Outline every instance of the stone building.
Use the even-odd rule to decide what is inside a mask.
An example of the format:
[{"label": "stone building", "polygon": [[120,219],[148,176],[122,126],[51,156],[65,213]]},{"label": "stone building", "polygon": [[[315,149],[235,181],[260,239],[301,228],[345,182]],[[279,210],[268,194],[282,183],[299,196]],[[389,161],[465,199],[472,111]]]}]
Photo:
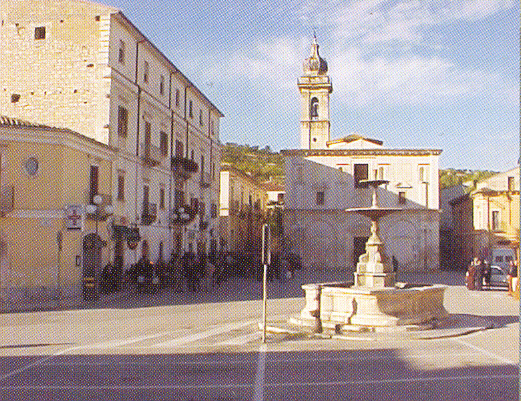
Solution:
[{"label": "stone building", "polygon": [[[111,164],[111,184],[106,191],[112,198],[115,210],[112,223],[124,233],[134,227],[138,227],[142,239],[147,241],[152,259],[168,259],[171,252],[191,249],[206,252],[217,241],[218,219],[213,211],[218,207],[220,154],[219,121],[223,115],[201,91],[119,10],[93,2],[76,0],[23,0],[0,2],[0,53],[0,109],[4,115],[54,127],[69,129],[117,150]],[[186,226],[171,224],[172,211],[185,204],[196,206],[199,215]],[[122,243],[115,248],[114,260],[123,260],[126,267],[138,257],[140,249],[131,252]]]},{"label": "stone building", "polygon": [[376,178],[389,180],[388,184],[378,189],[381,207],[401,207],[405,211],[387,216],[381,220],[381,233],[386,246],[387,256],[396,258],[400,270],[431,270],[439,268],[439,256],[438,156],[442,152],[437,149],[392,149],[384,147],[382,141],[352,134],[340,139],[330,140],[329,97],[333,90],[332,83],[327,74],[327,63],[319,56],[319,47],[315,37],[312,44],[310,57],[305,60],[303,66],[304,74],[297,82],[301,97],[301,149],[282,150],[285,160],[285,200],[284,233],[286,250],[300,255],[303,265],[312,268],[343,269],[354,270],[359,256],[364,252],[364,245],[370,234],[370,224],[368,219],[357,215],[347,214],[344,210],[349,207],[368,207],[371,203],[371,190],[360,181]]}]

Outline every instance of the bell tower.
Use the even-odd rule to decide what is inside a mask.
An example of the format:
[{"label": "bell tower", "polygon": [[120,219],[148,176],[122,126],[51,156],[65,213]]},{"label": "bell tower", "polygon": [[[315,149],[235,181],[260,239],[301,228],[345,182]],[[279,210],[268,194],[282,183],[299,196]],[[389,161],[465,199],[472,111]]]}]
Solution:
[{"label": "bell tower", "polygon": [[317,42],[316,36],[314,36],[312,44],[310,57],[306,58],[303,63],[303,69],[304,75],[298,79],[298,86],[301,96],[301,149],[326,149],[326,142],[330,140],[329,95],[333,92],[332,82],[327,74],[328,68],[326,61],[319,56],[319,46]]}]

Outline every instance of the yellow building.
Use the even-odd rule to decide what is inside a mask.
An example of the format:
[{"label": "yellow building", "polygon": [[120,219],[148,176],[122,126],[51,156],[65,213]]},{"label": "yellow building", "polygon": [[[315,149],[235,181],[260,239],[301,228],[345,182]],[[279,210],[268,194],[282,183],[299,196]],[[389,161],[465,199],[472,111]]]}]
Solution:
[{"label": "yellow building", "polygon": [[[454,232],[455,252],[458,256],[457,264],[462,268],[466,267],[473,257],[492,258],[496,249],[501,248],[509,248],[515,251],[519,260],[519,212],[520,208],[519,185],[519,167],[497,174],[476,184],[476,189],[471,192],[451,201]],[[499,261],[491,260],[492,263],[500,263]]]},{"label": "yellow building", "polygon": [[268,196],[263,186],[252,177],[237,169],[230,166],[221,166],[220,179],[220,216],[219,221],[220,249],[227,252],[259,254],[261,241],[261,229],[265,221]]},{"label": "yellow building", "polygon": [[[93,275],[84,270],[93,263],[91,250],[84,238],[92,238],[98,232],[103,244],[100,267],[109,262],[111,244],[106,215],[111,213],[112,173],[115,149],[73,131],[29,123],[18,119],[0,117],[0,155],[1,165],[0,176],[1,190],[0,213],[0,294],[4,311],[23,302],[36,302],[80,295],[83,287],[83,278]],[[87,214],[86,205],[93,203],[93,195],[102,194],[99,209],[104,213]]]}]

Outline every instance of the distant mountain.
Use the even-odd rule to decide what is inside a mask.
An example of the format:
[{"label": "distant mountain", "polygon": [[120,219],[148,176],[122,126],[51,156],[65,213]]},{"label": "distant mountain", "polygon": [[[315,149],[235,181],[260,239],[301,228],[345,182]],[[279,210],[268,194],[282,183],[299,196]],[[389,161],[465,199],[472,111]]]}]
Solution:
[{"label": "distant mountain", "polygon": [[448,168],[450,169],[439,169],[439,186],[440,190],[449,187],[461,184],[465,182],[470,181],[474,183],[469,186],[470,188],[474,187],[475,183],[491,176],[497,174],[497,172],[485,170],[467,170]]},{"label": "distant mountain", "polygon": [[267,145],[263,148],[259,148],[259,146],[241,145],[233,143],[226,143],[222,149],[221,164],[226,165],[230,165],[244,172],[249,174],[256,179],[261,182],[270,180],[270,178],[274,181],[282,181],[284,173],[284,160],[281,154],[273,151]]}]

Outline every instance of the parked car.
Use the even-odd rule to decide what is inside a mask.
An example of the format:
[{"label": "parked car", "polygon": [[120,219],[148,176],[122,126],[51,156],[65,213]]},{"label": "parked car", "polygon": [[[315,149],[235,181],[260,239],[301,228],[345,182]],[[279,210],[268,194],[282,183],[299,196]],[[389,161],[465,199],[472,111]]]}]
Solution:
[{"label": "parked car", "polygon": [[491,271],[490,280],[490,287],[508,287],[507,274],[501,267],[495,265],[491,265],[493,266],[490,266]]}]

